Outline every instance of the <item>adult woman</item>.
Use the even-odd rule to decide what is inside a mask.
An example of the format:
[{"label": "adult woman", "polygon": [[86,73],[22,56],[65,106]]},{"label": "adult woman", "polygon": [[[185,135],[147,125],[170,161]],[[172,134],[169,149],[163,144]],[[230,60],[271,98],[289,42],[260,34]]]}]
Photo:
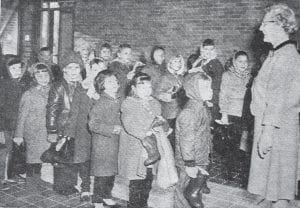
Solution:
[{"label": "adult woman", "polygon": [[295,46],[289,39],[289,34],[297,30],[297,25],[294,12],[287,6],[283,4],[278,4],[267,8],[260,29],[264,34],[264,41],[272,44],[275,50],[269,52],[268,56],[254,81],[252,88],[252,96],[251,111],[255,118],[255,128],[248,190],[253,193],[260,195],[269,201],[273,201],[272,208],[284,207],[288,207],[288,201],[294,199],[295,194],[298,168],[299,138],[299,111],[300,89],[300,58]]}]

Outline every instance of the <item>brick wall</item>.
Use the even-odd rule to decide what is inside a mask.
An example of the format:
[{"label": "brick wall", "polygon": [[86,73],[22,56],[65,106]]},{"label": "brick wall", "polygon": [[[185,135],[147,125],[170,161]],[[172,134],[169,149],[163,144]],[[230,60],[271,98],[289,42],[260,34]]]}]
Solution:
[{"label": "brick wall", "polygon": [[[223,61],[229,57],[234,49],[242,49],[248,51],[253,55],[253,48],[260,48],[257,41],[253,41],[253,38],[257,36],[255,31],[259,26],[263,13],[263,8],[272,3],[278,1],[274,0],[145,0],[87,0],[77,1],[75,16],[75,43],[77,38],[83,38],[93,43],[100,42],[110,42],[114,47],[122,43],[130,43],[136,51],[144,51],[148,56],[151,46],[158,44],[165,46],[170,54],[182,54],[185,58],[194,51],[200,45],[201,41],[207,38],[214,38],[218,47],[221,60]],[[293,0],[285,1],[299,11],[299,1]]]}]

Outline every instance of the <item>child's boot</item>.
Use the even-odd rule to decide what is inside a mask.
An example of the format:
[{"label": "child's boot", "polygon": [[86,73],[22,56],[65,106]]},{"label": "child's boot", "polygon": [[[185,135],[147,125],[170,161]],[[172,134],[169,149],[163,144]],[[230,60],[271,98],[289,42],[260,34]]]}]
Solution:
[{"label": "child's boot", "polygon": [[186,199],[192,208],[204,208],[204,205],[202,201],[202,196],[201,189],[203,188],[206,178],[205,180],[205,176],[200,173],[199,172],[197,178],[191,178],[188,185],[187,186],[184,191],[184,195]]},{"label": "child's boot", "polygon": [[153,133],[151,136],[148,136],[143,139],[142,143],[147,152],[148,156],[148,158],[144,161],[144,165],[147,166],[153,164],[160,159],[160,154],[158,150],[156,137],[155,136]]}]

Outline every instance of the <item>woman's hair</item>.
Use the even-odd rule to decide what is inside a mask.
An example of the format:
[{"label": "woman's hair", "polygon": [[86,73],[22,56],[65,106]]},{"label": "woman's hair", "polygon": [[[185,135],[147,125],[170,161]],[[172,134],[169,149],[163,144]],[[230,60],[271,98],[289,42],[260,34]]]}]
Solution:
[{"label": "woman's hair", "polygon": [[31,75],[32,79],[31,86],[37,86],[38,84],[38,83],[35,77],[35,74],[41,72],[46,72],[48,73],[50,78],[49,83],[51,83],[53,79],[53,75],[51,70],[49,66],[43,63],[39,62],[34,64],[28,69],[30,70],[28,70]]},{"label": "woman's hair", "polygon": [[152,62],[152,63],[156,63],[154,57],[154,53],[158,50],[163,50],[161,51],[165,52],[165,49],[161,46],[154,46],[151,50],[150,54],[150,58]]},{"label": "woman's hair", "polygon": [[129,83],[126,87],[125,90],[125,94],[127,98],[127,96],[131,96],[133,95],[132,92],[132,86],[136,86],[139,83],[145,81],[151,81],[151,77],[147,74],[142,72],[137,72]]},{"label": "woman's hair", "polygon": [[109,70],[104,70],[100,72],[99,72],[95,78],[94,81],[94,86],[97,93],[100,94],[105,90],[104,83],[106,78],[113,76],[114,76],[114,75],[113,71]]},{"label": "woman's hair", "polygon": [[298,30],[298,26],[294,11],[285,4],[279,3],[281,4],[276,4],[266,8],[265,10],[266,12],[271,14],[273,19],[279,24],[283,26],[282,27],[286,33],[290,34],[293,33]]}]

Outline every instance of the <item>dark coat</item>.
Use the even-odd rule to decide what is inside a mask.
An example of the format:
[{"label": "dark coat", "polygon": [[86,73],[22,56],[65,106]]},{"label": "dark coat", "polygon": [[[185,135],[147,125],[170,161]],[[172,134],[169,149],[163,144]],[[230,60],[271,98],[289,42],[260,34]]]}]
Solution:
[{"label": "dark coat", "polygon": [[46,120],[46,124],[47,130],[49,134],[59,134],[64,135],[64,126],[67,121],[69,114],[72,100],[75,89],[79,84],[80,83],[74,83],[74,86],[69,85],[64,79],[60,82],[58,82],[54,83],[50,90],[49,95],[47,107]]},{"label": "dark coat", "polygon": [[167,72],[167,70],[165,64],[161,65],[154,64],[150,64],[146,66],[142,69],[142,72],[148,74],[151,78],[152,85],[153,91],[155,91],[160,80],[162,76],[166,74]]},{"label": "dark coat", "polygon": [[128,66],[122,63],[117,60],[116,60],[109,64],[109,69],[115,73],[117,79],[118,79],[120,86],[119,91],[121,96],[125,97],[126,89],[128,83],[131,80],[127,79],[127,74],[132,70],[132,66]]},{"label": "dark coat", "polygon": [[46,117],[46,108],[50,86],[44,88],[36,86],[25,92],[23,95],[20,103],[18,119],[16,132],[15,133],[15,137],[20,137],[24,138],[26,146],[26,163],[41,163],[40,158],[43,152],[47,150],[50,145],[47,140]]},{"label": "dark coat", "polygon": [[14,80],[9,78],[5,79],[1,79],[0,84],[0,121],[1,119],[0,126],[0,131],[13,131],[16,129],[18,113],[19,104],[22,96],[25,91],[29,88],[30,80],[26,78],[28,76],[25,74],[22,76],[24,77],[19,80]]},{"label": "dark coat", "polygon": [[96,102],[91,111],[89,115],[90,118],[89,123],[89,127],[92,133],[92,144],[91,167],[91,174],[95,176],[110,176],[118,174],[118,162],[119,140],[119,135],[113,134],[114,126],[117,125],[121,125],[120,116],[121,97],[115,99],[104,93],[100,97]]},{"label": "dark coat", "polygon": [[74,163],[82,163],[90,160],[91,144],[91,134],[88,128],[88,115],[92,107],[94,101],[87,96],[87,91],[81,86],[83,85],[78,85],[75,90],[72,101],[69,116],[64,127],[64,135],[71,137],[75,139]]}]

